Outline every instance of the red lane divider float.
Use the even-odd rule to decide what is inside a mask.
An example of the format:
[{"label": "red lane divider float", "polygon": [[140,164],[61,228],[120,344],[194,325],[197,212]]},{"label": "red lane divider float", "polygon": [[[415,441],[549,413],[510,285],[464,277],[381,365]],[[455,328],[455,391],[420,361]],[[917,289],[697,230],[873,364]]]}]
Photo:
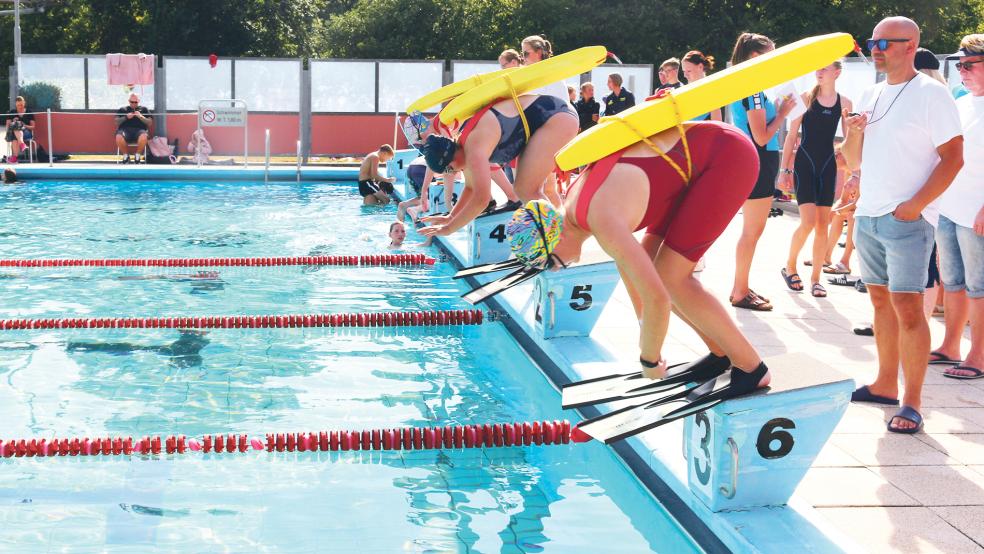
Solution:
[{"label": "red lane divider float", "polygon": [[455,449],[567,444],[571,442],[571,426],[569,421],[554,420],[497,424],[461,425],[438,427],[411,427],[354,431],[332,431],[266,434],[264,438],[250,437],[246,434],[206,435],[200,438],[188,438],[184,436],[147,436],[136,439],[132,437],[33,439],[0,440],[0,453],[4,457],[107,456],[129,456],[133,454],[184,454],[195,452],[226,454],[244,453],[250,450],[272,452]]},{"label": "red lane divider float", "polygon": [[209,258],[150,258],[118,259],[0,259],[0,267],[37,268],[64,267],[254,267],[323,265],[328,266],[395,266],[434,265],[436,260],[423,254],[382,254],[378,255],[267,257]]},{"label": "red lane divider float", "polygon": [[215,328],[230,329],[271,328],[428,326],[451,325],[479,325],[485,320],[482,310],[446,310],[438,311],[321,314],[179,317],[113,318],[0,319],[0,330],[65,329],[88,328],[121,328],[206,329]]}]

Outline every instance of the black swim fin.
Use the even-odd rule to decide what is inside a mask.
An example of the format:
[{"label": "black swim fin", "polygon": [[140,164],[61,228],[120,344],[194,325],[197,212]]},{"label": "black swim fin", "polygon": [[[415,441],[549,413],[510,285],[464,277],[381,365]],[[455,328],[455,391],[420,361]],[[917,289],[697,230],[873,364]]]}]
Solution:
[{"label": "black swim fin", "polygon": [[[758,390],[758,384],[769,370],[763,362],[750,374],[735,368],[703,383],[695,388],[678,392],[657,400],[639,403],[584,421],[577,425],[575,433],[588,436],[609,444],[705,410],[727,400],[752,393]],[[686,401],[683,405],[672,409],[658,408],[679,401]]]},{"label": "black swim fin", "polygon": [[498,262],[478,265],[464,268],[456,273],[452,278],[459,279],[470,276],[479,275],[503,271],[513,269],[523,268],[524,264],[519,260],[514,258]]},{"label": "black swim fin", "polygon": [[494,281],[489,282],[470,291],[462,296],[463,299],[473,305],[484,301],[512,287],[531,279],[543,271],[543,268],[522,266],[512,273]]},{"label": "black swim fin", "polygon": [[715,378],[725,372],[731,365],[729,359],[709,353],[703,357],[690,363],[672,365],[663,379],[649,379],[643,376],[641,371],[595,378],[568,384],[562,387],[562,407],[566,409],[661,393],[683,387],[690,383],[701,383]]}]

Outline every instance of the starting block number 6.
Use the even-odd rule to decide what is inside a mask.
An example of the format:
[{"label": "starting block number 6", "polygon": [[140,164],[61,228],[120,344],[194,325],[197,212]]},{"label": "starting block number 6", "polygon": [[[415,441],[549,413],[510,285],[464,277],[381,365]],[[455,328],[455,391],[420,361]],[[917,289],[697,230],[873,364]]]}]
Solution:
[{"label": "starting block number 6", "polygon": [[[691,428],[690,447],[691,456],[690,463],[692,477],[696,478],[696,485],[703,490],[705,494],[710,495],[713,468],[717,467],[714,453],[721,451],[714,440],[715,430],[706,412],[700,412],[695,415]],[[794,448],[796,438],[788,431],[796,428],[795,422],[787,418],[774,418],[765,423],[758,432],[755,444],[757,455],[765,460],[776,460],[787,456]],[[730,486],[724,485],[720,486],[720,491],[726,498],[733,498],[737,490],[739,471],[739,459],[738,444],[728,436],[727,445],[731,455],[731,467]]]}]

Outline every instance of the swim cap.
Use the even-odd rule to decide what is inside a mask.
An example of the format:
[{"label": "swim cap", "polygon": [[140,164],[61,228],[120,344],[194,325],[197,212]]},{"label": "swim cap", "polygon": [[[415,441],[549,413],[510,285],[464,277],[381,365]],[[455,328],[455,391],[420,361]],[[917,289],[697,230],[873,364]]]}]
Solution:
[{"label": "swim cap", "polygon": [[507,225],[506,232],[509,238],[511,251],[520,261],[529,266],[539,266],[545,264],[559,241],[563,225],[563,216],[547,202],[543,200],[531,200],[523,207],[515,211],[511,220]]},{"label": "swim cap", "polygon": [[453,159],[456,149],[456,144],[452,140],[436,135],[429,135],[420,150],[424,156],[427,164],[430,169],[436,173],[444,173],[447,167]]},{"label": "swim cap", "polygon": [[401,124],[401,127],[410,145],[417,147],[424,142],[423,135],[430,129],[430,122],[420,111],[418,111],[408,114]]}]

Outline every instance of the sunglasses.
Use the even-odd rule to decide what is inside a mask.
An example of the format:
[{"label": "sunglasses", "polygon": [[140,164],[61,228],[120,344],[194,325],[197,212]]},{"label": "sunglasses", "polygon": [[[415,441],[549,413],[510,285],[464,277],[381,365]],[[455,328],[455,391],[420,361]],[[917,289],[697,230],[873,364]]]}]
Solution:
[{"label": "sunglasses", "polygon": [[884,38],[880,39],[869,39],[866,41],[868,50],[873,52],[877,46],[878,50],[884,51],[888,49],[891,43],[903,43],[908,42],[912,39],[892,38]]},{"label": "sunglasses", "polygon": [[973,69],[972,65],[978,64],[984,62],[984,60],[977,60],[970,62],[958,62],[954,65],[958,71],[963,70],[971,71]]},{"label": "sunglasses", "polygon": [[130,104],[137,104],[140,102],[136,101],[129,101]]}]

